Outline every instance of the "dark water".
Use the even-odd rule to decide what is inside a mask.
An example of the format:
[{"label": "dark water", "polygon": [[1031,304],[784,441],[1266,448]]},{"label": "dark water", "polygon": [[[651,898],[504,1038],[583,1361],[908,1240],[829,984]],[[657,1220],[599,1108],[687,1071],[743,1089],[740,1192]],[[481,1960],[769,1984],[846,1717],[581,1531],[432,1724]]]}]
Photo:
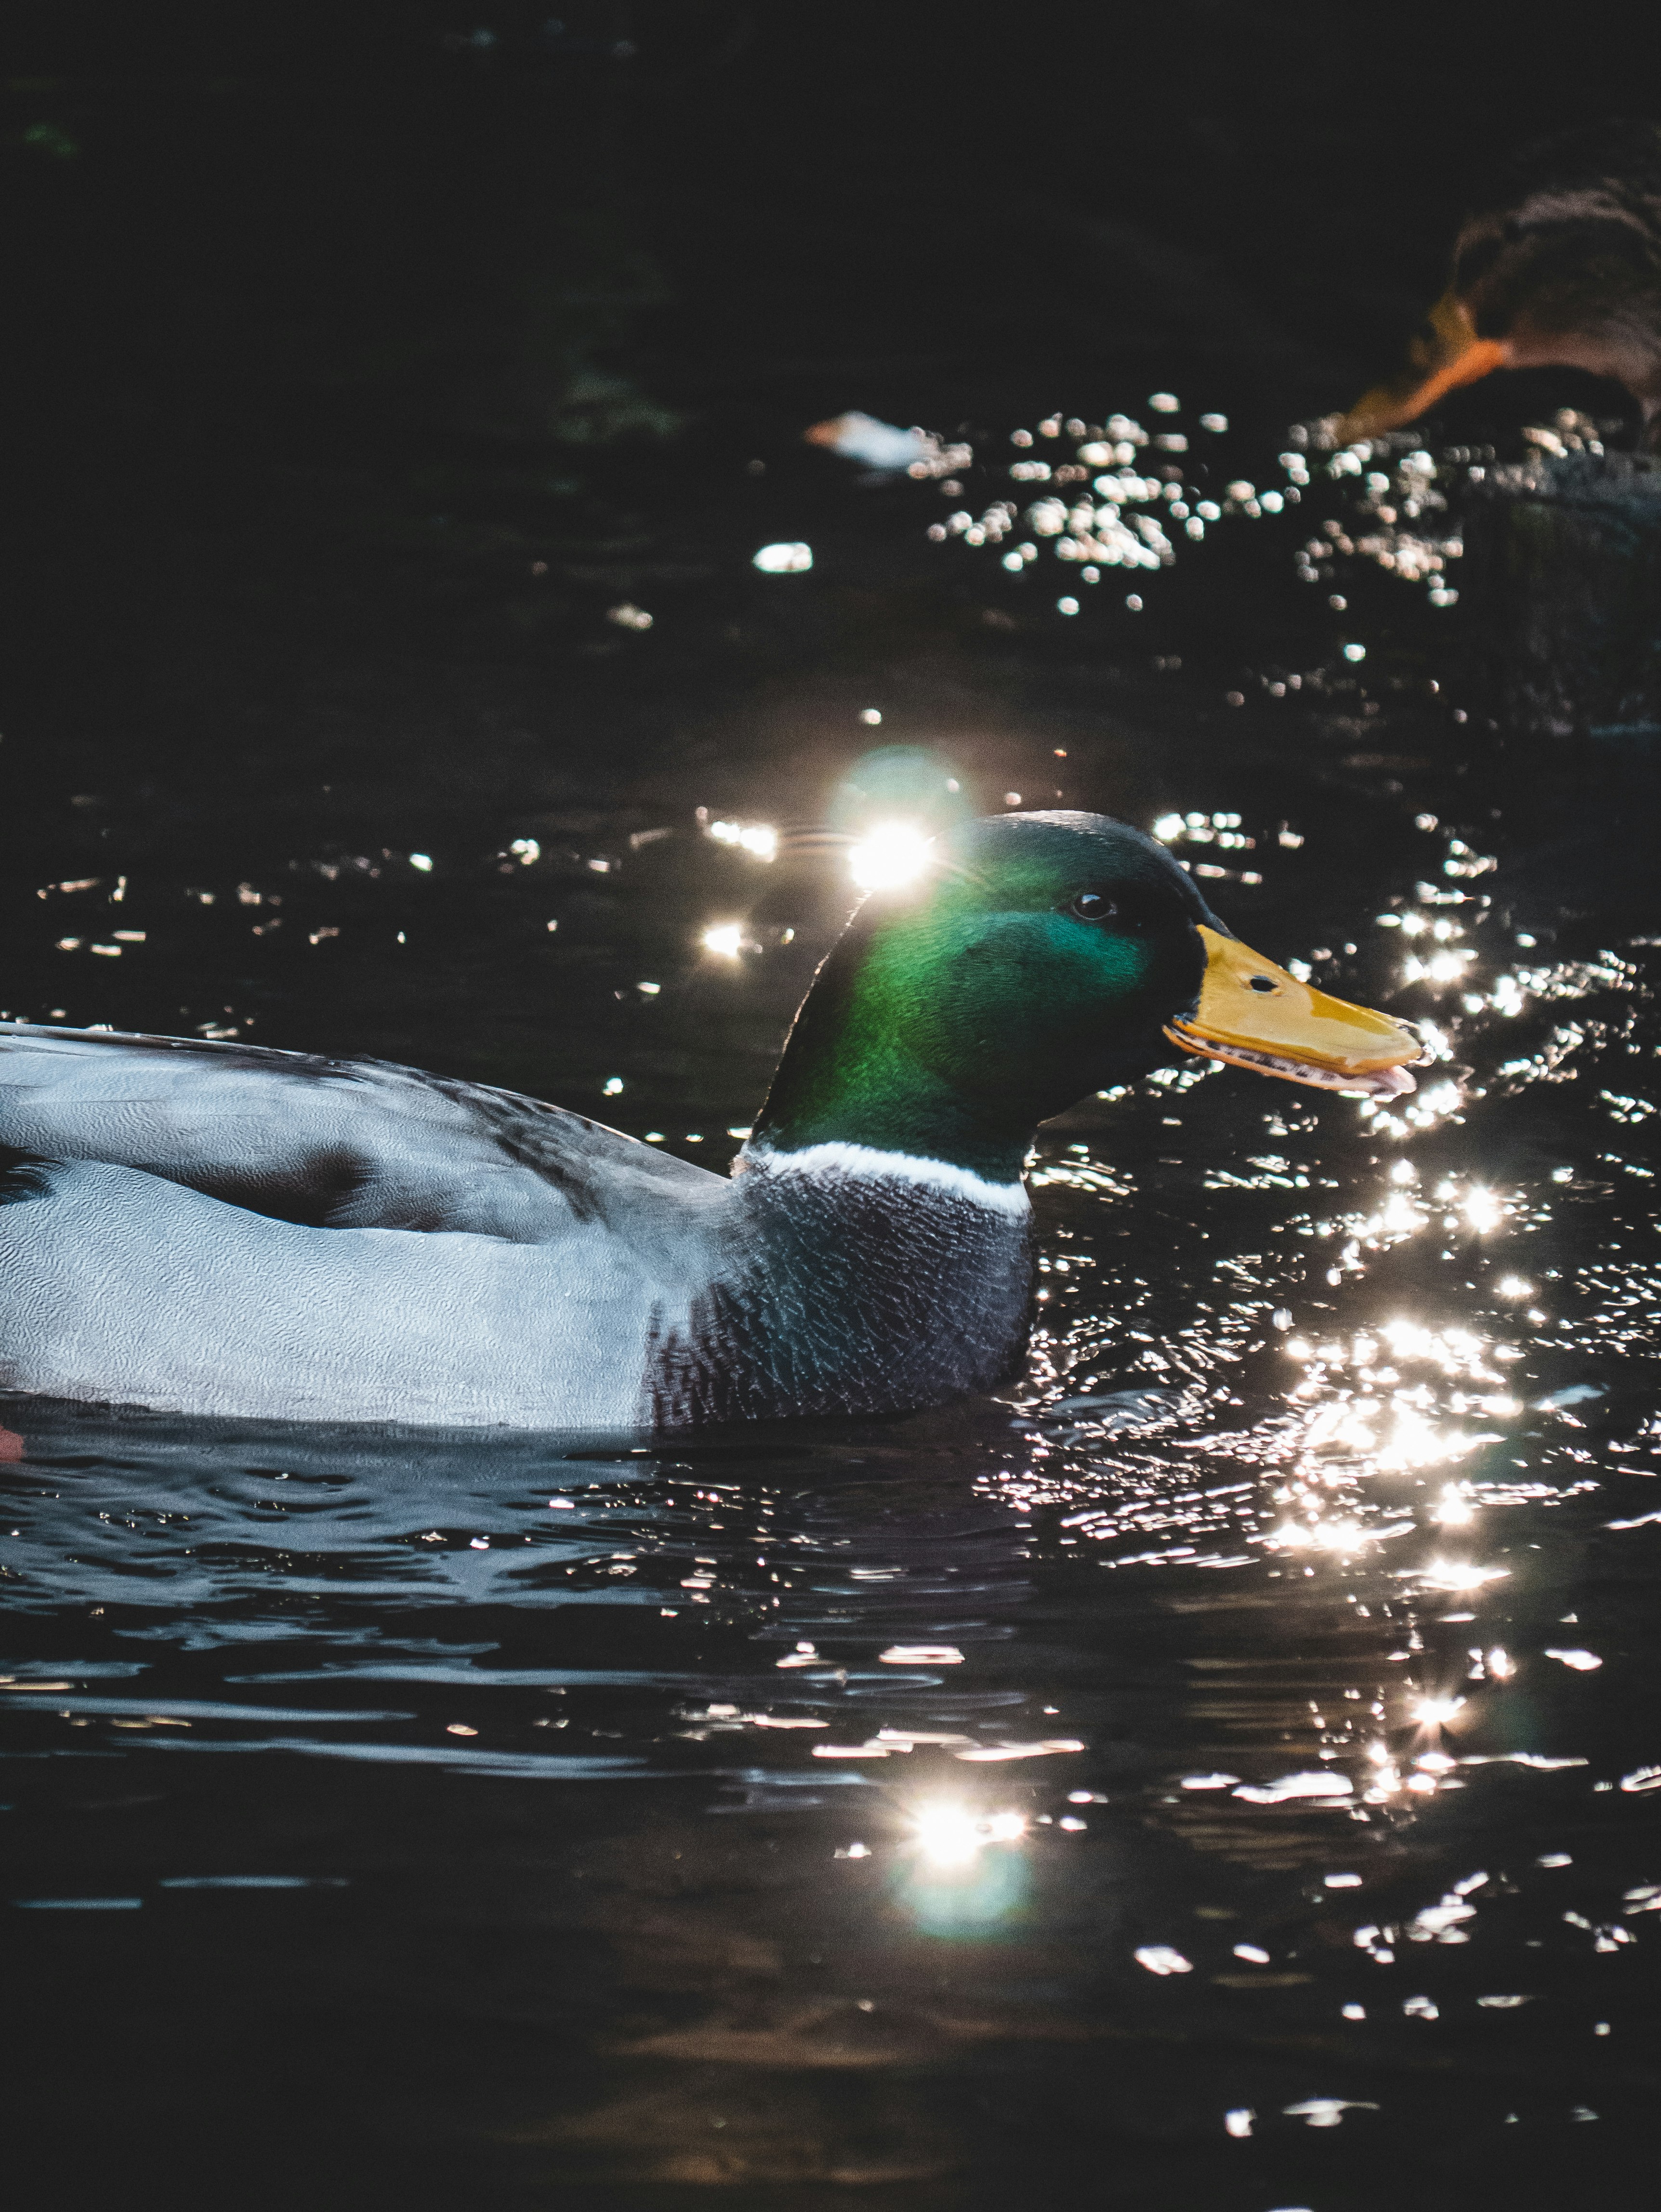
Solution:
[{"label": "dark water", "polygon": [[[1275,612],[1290,542],[1267,522],[1148,580],[1145,629],[1122,599],[1072,619],[923,537],[933,489],[858,487],[821,459],[708,438],[672,461],[620,462],[576,522],[507,479],[406,557],[447,642],[394,623],[210,746],[137,749],[85,732],[21,770],[7,830],[9,1012],[380,1053],[551,1095],[721,1167],[756,1109],[785,1020],[849,904],[844,855],[817,837],[874,744],[920,746],[986,809],[1066,800],[1165,829],[1243,936],[1335,988],[1433,1024],[1440,1060],[1398,1113],[1194,1065],[1047,1127],[1033,1175],[1046,1271],[1031,1360],[1008,1395],[897,1422],[660,1439],[484,1438],[226,1426],[12,1401],[0,1517],[9,2142],[53,2177],[36,2202],[102,2201],[143,2174],[186,2203],[1001,2208],[1056,2197],[1165,2212],[1582,2204],[1650,2140],[1661,1871],[1661,1497],[1655,1389],[1657,948],[1621,799],[1500,745],[1416,632],[1345,664],[1334,627]],[[498,677],[488,640],[517,622],[551,641],[541,690]],[[811,575],[757,576],[755,547],[811,538]],[[777,830],[776,860],[709,834],[715,821]]]}]

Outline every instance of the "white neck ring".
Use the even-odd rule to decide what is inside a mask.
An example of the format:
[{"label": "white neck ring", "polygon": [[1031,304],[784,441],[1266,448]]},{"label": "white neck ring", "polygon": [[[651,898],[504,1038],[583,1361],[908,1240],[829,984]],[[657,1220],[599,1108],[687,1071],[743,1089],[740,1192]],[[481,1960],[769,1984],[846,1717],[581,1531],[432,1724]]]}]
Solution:
[{"label": "white neck ring", "polygon": [[1025,1216],[1031,1209],[1024,1182],[994,1182],[964,1167],[934,1158],[834,1140],[783,1153],[769,1149],[745,1150],[737,1164],[739,1171],[763,1171],[770,1176],[799,1175],[862,1181],[885,1177],[939,1192],[1007,1216]]}]

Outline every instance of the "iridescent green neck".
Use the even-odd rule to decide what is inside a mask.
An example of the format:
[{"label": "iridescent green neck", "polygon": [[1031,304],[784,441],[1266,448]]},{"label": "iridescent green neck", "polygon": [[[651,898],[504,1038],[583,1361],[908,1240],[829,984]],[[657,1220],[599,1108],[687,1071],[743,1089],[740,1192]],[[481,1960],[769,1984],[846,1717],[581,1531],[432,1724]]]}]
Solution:
[{"label": "iridescent green neck", "polygon": [[[1145,949],[1128,945],[1118,955],[1047,907],[989,913],[985,899],[967,885],[960,896],[948,889],[910,911],[862,913],[830,955],[800,1012],[751,1141],[757,1147],[790,1152],[824,1143],[851,1144],[941,1161],[995,1182],[1016,1182],[1038,1122],[1117,1073],[1099,1054],[1113,1057],[1112,1012],[1120,993],[1128,1006],[1147,980]],[[1139,1069],[1164,1056],[1157,1048],[1138,1054]]]},{"label": "iridescent green neck", "polygon": [[870,1036],[861,1027],[827,1034],[814,1012],[800,1019],[750,1143],[756,1148],[792,1152],[822,1144],[847,1144],[961,1166],[991,1182],[1018,1182],[1035,1124],[1031,1116],[1002,1117],[989,1113],[889,1039]]}]

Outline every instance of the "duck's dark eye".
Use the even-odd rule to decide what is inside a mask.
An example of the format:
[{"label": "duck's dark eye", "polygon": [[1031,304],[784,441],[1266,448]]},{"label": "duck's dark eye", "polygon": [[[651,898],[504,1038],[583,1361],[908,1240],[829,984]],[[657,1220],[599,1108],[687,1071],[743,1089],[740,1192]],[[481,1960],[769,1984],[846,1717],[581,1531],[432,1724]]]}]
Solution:
[{"label": "duck's dark eye", "polygon": [[1074,896],[1068,909],[1073,915],[1086,921],[1103,920],[1115,915],[1118,910],[1116,902],[1105,894],[1092,890],[1084,890]]}]

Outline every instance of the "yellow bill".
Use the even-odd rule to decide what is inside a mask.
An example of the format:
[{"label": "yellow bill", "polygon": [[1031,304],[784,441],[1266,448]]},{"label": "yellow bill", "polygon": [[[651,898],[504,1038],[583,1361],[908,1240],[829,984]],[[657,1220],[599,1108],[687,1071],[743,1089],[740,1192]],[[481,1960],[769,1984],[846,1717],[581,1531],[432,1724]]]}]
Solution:
[{"label": "yellow bill", "polygon": [[1407,1068],[1426,1057],[1421,1042],[1405,1025],[1385,1014],[1340,1000],[1312,988],[1240,943],[1200,924],[1208,961],[1196,1009],[1167,1025],[1164,1033],[1183,1049],[1311,1086],[1385,1097],[1404,1095],[1417,1088]]},{"label": "yellow bill", "polygon": [[1430,312],[1427,334],[1415,343],[1411,364],[1400,376],[1371,390],[1352,407],[1339,426],[1339,438],[1347,441],[1400,428],[1420,418],[1451,391],[1475,381],[1511,362],[1511,350],[1505,342],[1479,338],[1465,304],[1450,290]]}]

